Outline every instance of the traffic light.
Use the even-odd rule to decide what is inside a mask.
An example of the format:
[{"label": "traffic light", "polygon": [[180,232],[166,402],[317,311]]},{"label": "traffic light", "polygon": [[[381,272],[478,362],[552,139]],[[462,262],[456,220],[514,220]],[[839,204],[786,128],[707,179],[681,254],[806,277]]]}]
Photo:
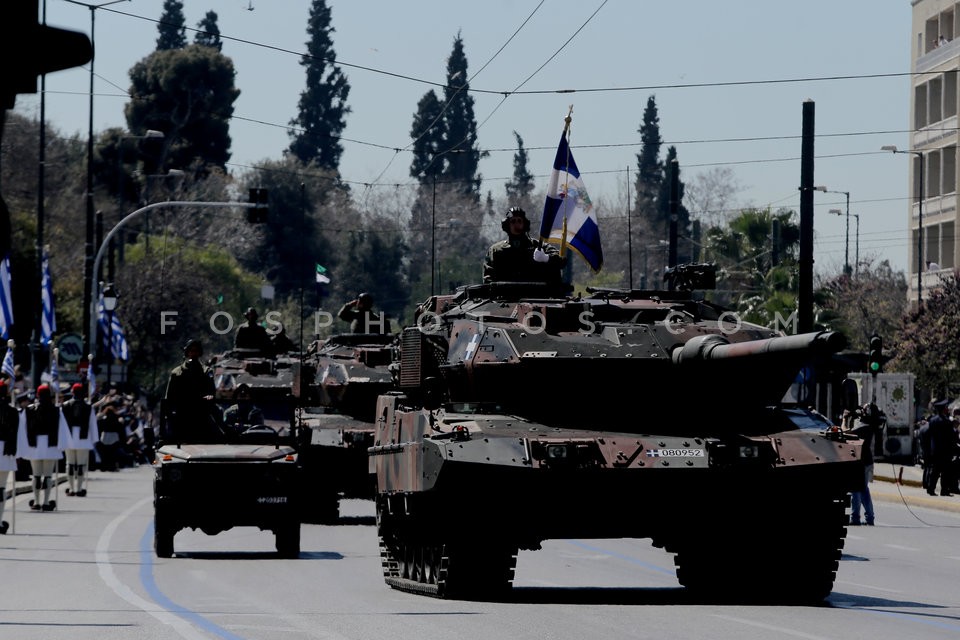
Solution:
[{"label": "traffic light", "polygon": [[882,339],[878,334],[874,333],[870,339],[870,343],[868,361],[868,370],[872,375],[876,375],[882,371],[882,364],[883,360],[882,349]]},{"label": "traffic light", "polygon": [[39,8],[38,0],[17,0],[3,3],[3,20],[0,24],[0,109],[12,109],[17,94],[37,93],[37,76],[55,71],[83,65],[92,60],[93,52],[91,41],[86,34],[39,24],[38,18]]},{"label": "traffic light", "polygon": [[267,223],[269,215],[268,202],[268,191],[264,188],[250,188],[248,201],[256,206],[247,209],[247,222],[255,224]]}]

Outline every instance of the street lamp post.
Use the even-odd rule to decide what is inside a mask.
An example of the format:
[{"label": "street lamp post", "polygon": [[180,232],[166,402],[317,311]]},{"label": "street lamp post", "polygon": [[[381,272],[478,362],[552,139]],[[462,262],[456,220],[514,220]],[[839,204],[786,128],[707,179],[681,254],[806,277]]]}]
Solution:
[{"label": "street lamp post", "polygon": [[[78,0],[64,0],[70,3],[86,7],[90,10],[90,40],[94,53],[89,64],[89,108],[87,154],[86,199],[86,232],[84,274],[84,302],[83,306],[84,320],[84,326],[89,325],[89,317],[93,284],[94,230],[93,173],[93,160],[94,138],[93,132],[94,92],[95,28],[95,15],[97,9],[110,5],[130,0],[109,0],[99,3],[89,3]],[[87,336],[87,344],[92,345],[93,336]]]},{"label": "street lamp post", "polygon": [[918,220],[917,261],[917,293],[918,311],[920,311],[920,307],[922,300],[922,288],[923,268],[924,264],[923,257],[923,241],[924,237],[923,218],[923,212],[924,190],[925,186],[924,177],[924,163],[923,152],[919,150],[900,150],[894,145],[883,145],[880,150],[895,153],[914,154],[919,160]]},{"label": "street lamp post", "polygon": [[[847,276],[851,275],[852,271],[849,259],[849,222],[850,212],[849,208],[850,196],[850,192],[835,190],[830,190],[825,186],[817,186],[813,189],[826,193],[844,194],[846,198],[846,230],[845,253],[844,272]],[[836,212],[838,216],[844,213],[836,209],[831,209],[830,213]]]},{"label": "street lamp post", "polygon": [[112,283],[107,283],[102,289],[103,307],[107,317],[105,357],[107,365],[107,383],[111,383],[111,377],[112,367],[114,359],[113,354],[113,330],[112,325],[114,312],[116,309],[118,301],[118,295]]}]

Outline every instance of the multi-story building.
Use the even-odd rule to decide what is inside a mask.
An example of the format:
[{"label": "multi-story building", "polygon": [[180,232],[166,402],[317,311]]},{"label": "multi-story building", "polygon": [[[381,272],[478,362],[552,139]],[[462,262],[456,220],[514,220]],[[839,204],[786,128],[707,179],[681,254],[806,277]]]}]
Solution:
[{"label": "multi-story building", "polygon": [[911,58],[912,78],[910,151],[912,158],[910,169],[911,201],[908,220],[912,241],[909,248],[910,300],[917,301],[919,285],[925,291],[938,285],[941,275],[949,275],[958,264],[956,233],[960,195],[958,191],[958,72],[960,68],[960,3],[953,0],[912,0],[912,31]]}]

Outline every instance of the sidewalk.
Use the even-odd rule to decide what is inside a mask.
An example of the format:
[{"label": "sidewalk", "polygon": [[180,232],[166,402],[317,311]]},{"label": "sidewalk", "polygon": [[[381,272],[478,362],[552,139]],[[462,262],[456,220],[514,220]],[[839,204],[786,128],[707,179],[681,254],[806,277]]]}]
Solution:
[{"label": "sidewalk", "polygon": [[896,502],[903,502],[912,505],[960,513],[960,493],[949,497],[929,495],[922,486],[922,468],[918,466],[895,464],[884,462],[879,462],[874,465],[874,481],[870,487],[871,496],[875,501]]}]

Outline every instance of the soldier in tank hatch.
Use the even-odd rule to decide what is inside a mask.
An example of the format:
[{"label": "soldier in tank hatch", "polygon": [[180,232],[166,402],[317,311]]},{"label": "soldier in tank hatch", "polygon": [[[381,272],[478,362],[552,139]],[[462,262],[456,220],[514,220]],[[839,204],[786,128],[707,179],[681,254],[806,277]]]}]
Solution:
[{"label": "soldier in tank hatch", "polygon": [[349,301],[342,306],[338,312],[338,318],[350,324],[350,333],[356,333],[391,334],[391,323],[382,312],[373,312],[373,296],[368,293],[361,293],[356,299]]},{"label": "soldier in tank hatch", "polygon": [[556,247],[548,244],[539,247],[529,236],[530,222],[522,208],[514,206],[507,211],[501,223],[501,227],[508,235],[507,239],[496,243],[489,248],[483,267],[483,282],[528,282],[561,283],[561,270],[566,263],[566,257],[561,257]]},{"label": "soldier in tank hatch", "polygon": [[18,442],[18,456],[30,461],[32,473],[34,498],[30,500],[30,509],[37,511],[53,511],[56,507],[56,501],[49,499],[53,485],[52,477],[69,439],[68,426],[60,408],[54,403],[50,387],[43,383],[37,389],[35,402],[26,408],[21,415]]},{"label": "soldier in tank hatch", "polygon": [[61,409],[68,426],[68,439],[65,450],[68,481],[68,487],[65,491],[66,495],[84,497],[87,493],[85,485],[87,479],[90,455],[99,440],[99,433],[96,413],[85,398],[86,390],[82,383],[74,383],[71,388],[72,396],[62,404]]}]

